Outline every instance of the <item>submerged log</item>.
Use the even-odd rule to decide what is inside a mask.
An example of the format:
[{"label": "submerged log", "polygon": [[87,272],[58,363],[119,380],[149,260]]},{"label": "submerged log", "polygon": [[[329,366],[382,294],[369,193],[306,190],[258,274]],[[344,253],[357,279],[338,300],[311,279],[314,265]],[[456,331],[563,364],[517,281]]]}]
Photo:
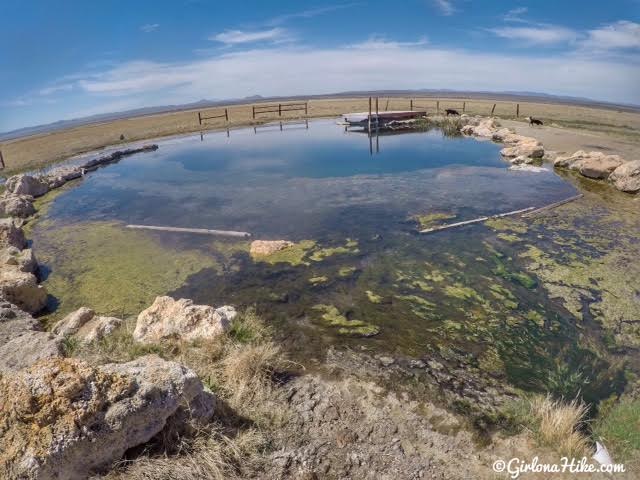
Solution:
[{"label": "submerged log", "polygon": [[422,230],[419,231],[419,233],[424,234],[467,225],[483,222],[490,219],[495,218],[501,218],[516,215],[522,213],[529,212],[535,209],[535,207],[528,207],[526,208],[517,210],[494,215],[489,216],[485,216],[470,220],[458,222],[451,224],[443,225]]}]

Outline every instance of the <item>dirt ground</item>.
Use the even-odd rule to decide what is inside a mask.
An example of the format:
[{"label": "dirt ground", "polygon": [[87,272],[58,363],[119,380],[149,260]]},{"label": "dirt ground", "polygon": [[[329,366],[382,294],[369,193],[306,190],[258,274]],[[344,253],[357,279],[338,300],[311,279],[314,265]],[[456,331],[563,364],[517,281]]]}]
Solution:
[{"label": "dirt ground", "polygon": [[[436,113],[438,104],[440,109],[454,108],[469,114],[490,115],[495,103],[494,115],[502,119],[507,126],[516,126],[519,133],[535,136],[542,141],[547,149],[559,152],[567,152],[581,149],[598,150],[619,154],[629,160],[638,158],[640,149],[640,114],[627,111],[570,105],[526,102],[519,102],[519,118],[516,120],[516,102],[478,99],[414,98],[413,103],[414,110],[425,110],[431,114]],[[277,113],[261,114],[253,120],[252,104],[228,106],[229,122],[219,119],[206,120],[204,127],[198,124],[198,110],[193,110],[146,116],[82,126],[52,133],[35,135],[3,142],[0,146],[6,167],[3,173],[8,174],[39,167],[64,159],[72,155],[122,143],[184,133],[260,124],[276,120],[289,120],[304,117],[304,112],[288,112],[279,117]],[[342,98],[334,99],[310,100],[308,111],[308,118],[339,116],[344,113],[368,110],[368,98]],[[406,110],[410,108],[410,98],[394,97],[379,99],[379,110]],[[527,115],[542,119],[545,123],[545,127],[530,129],[524,119]],[[223,107],[200,110],[202,116],[212,116],[224,113]]]}]

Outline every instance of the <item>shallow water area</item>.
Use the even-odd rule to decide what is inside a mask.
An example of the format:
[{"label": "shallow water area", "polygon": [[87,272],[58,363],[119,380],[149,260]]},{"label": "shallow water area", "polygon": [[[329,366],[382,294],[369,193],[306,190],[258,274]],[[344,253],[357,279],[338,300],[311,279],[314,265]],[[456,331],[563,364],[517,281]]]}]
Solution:
[{"label": "shallow water area", "polygon": [[[454,359],[527,389],[546,388],[554,372],[572,371],[578,361],[589,364],[595,376],[608,365],[576,344],[580,334],[573,315],[562,304],[549,298],[538,279],[527,270],[517,248],[535,239],[524,222],[470,226],[429,235],[418,235],[419,228],[552,203],[576,194],[575,188],[552,171],[512,171],[499,154],[500,145],[457,136],[447,137],[438,129],[374,137],[336,125],[334,121],[322,120],[300,125],[272,125],[165,140],[156,152],[136,155],[91,173],[74,187],[58,195],[35,226],[32,237],[44,270],[54,317],[85,304],[107,315],[136,315],[158,295],[167,293],[209,304],[253,305],[272,323],[293,354],[300,358],[321,357],[328,345],[341,344],[368,351]],[[254,239],[286,239],[297,243],[287,255],[270,259],[252,259],[248,240],[179,233],[138,231],[124,228],[129,224],[249,231]],[[595,397],[604,396],[595,380],[590,384]]]}]

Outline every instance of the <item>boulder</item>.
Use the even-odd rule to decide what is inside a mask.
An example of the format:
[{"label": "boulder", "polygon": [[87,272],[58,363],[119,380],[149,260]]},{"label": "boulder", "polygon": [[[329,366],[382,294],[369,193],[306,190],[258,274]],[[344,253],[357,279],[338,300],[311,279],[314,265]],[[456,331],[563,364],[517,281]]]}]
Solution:
[{"label": "boulder", "polygon": [[74,338],[78,339],[82,343],[88,343],[99,340],[110,334],[122,323],[121,319],[114,317],[96,316],[86,323],[74,334]]},{"label": "boulder", "polygon": [[82,307],[76,311],[71,313],[54,325],[51,332],[62,338],[72,336],[83,343],[89,343],[96,340],[100,340],[117,328],[122,322],[122,320],[114,317],[97,316],[93,310],[85,307]]},{"label": "boulder", "polygon": [[63,357],[62,342],[51,333],[37,330],[29,330],[15,336],[2,345],[0,345],[0,373],[14,372],[31,366],[37,362],[44,359]]},{"label": "boulder", "polygon": [[51,332],[58,336],[65,337],[75,334],[81,327],[95,316],[95,312],[91,309],[86,307],[81,307],[81,308],[67,315],[61,320],[56,323],[51,330]]},{"label": "boulder", "polygon": [[586,177],[596,179],[607,179],[611,173],[623,163],[621,159],[616,155],[610,155],[608,156],[604,155],[601,157],[590,157],[585,159],[580,162],[579,173]]},{"label": "boulder", "polygon": [[267,256],[294,245],[294,243],[289,241],[283,240],[267,241],[269,240],[254,240],[250,246],[250,256]]},{"label": "boulder", "polygon": [[6,267],[15,268],[23,272],[34,273],[36,270],[38,265],[32,249],[28,249],[20,250],[15,247],[10,246],[0,250],[0,268]]},{"label": "boulder", "polygon": [[139,314],[133,336],[136,341],[146,343],[152,343],[171,338],[178,338],[183,340],[210,339],[214,338],[226,331],[230,326],[231,321],[235,318],[236,312],[233,307],[227,306],[216,308],[206,305],[194,305],[192,300],[186,299],[175,300],[167,296],[156,297],[154,304]]},{"label": "boulder", "polygon": [[535,139],[527,137],[523,137],[513,147],[505,147],[500,152],[502,156],[510,158],[524,156],[522,157],[537,158],[542,158],[544,154],[544,149],[541,143]]},{"label": "boulder", "polygon": [[479,121],[477,125],[470,124],[465,126],[461,129],[462,134],[472,135],[481,137],[492,138],[494,134],[499,126],[498,122],[493,118],[486,118]]},{"label": "boulder", "polygon": [[21,228],[17,227],[13,219],[11,218],[2,218],[0,221],[0,248],[12,246],[21,250],[26,246],[26,240],[23,232]]},{"label": "boulder", "polygon": [[640,160],[634,160],[636,161],[625,162],[614,170],[609,177],[609,179],[617,189],[626,192],[632,193],[640,191]]},{"label": "boulder", "polygon": [[41,330],[40,323],[29,314],[20,309],[16,306],[3,300],[0,303],[0,347],[18,336],[29,331],[37,331]]},{"label": "boulder", "polygon": [[78,480],[88,478],[93,471],[107,467],[121,458],[127,450],[145,443],[160,432],[174,416],[188,417],[197,422],[204,422],[210,419],[215,405],[215,397],[204,390],[201,382],[192,371],[175,362],[165,361],[153,354],[127,363],[94,366],[77,359],[66,358],[42,360],[26,370],[3,376],[0,380],[0,398],[5,402],[0,412],[0,468],[8,479],[36,478],[40,480]]},{"label": "boulder", "polygon": [[26,195],[20,195],[7,192],[0,198],[0,214],[1,214],[13,217],[26,218],[36,213],[33,203],[33,197]]},{"label": "boulder", "polygon": [[5,267],[0,269],[0,297],[16,305],[20,308],[30,313],[35,313],[41,310],[46,305],[47,293],[44,287],[38,284],[37,279],[32,273],[24,272],[17,268],[9,268]]},{"label": "boulder", "polygon": [[35,197],[41,196],[47,193],[49,189],[47,182],[42,178],[24,174],[18,174],[20,175],[15,175],[7,179],[6,184],[7,191],[15,194],[28,195]]}]

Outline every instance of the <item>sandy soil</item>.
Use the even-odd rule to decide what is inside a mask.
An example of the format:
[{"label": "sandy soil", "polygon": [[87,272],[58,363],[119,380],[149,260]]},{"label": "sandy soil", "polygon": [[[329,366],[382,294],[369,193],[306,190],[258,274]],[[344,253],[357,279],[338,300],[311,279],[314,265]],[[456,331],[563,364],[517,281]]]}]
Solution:
[{"label": "sandy soil", "polygon": [[[465,112],[470,114],[489,115],[495,102],[495,115],[504,120],[508,126],[516,125],[519,132],[538,137],[548,149],[567,152],[581,149],[606,151],[623,155],[626,159],[635,159],[640,148],[640,113],[571,105],[524,102],[520,102],[520,122],[509,123],[516,117],[516,102],[472,99],[451,99],[417,98],[413,101],[414,109],[435,113],[438,101],[441,110],[445,108],[455,108],[462,111],[464,101]],[[147,116],[88,125],[52,133],[35,135],[0,143],[6,167],[4,174],[38,167],[67,158],[72,155],[93,150],[110,145],[177,134],[207,130],[259,124],[280,119],[276,114],[262,114],[255,121],[252,117],[252,104],[229,106],[229,124],[222,119],[207,120],[205,127],[198,124],[198,110],[194,110]],[[310,100],[308,113],[310,118],[338,116],[344,113],[368,110],[368,98]],[[409,109],[410,98],[389,98],[379,98],[380,111]],[[530,131],[522,118],[529,115],[542,119],[546,127]],[[203,116],[221,114],[222,108],[200,110]],[[281,119],[300,118],[302,112],[288,112]]]}]

